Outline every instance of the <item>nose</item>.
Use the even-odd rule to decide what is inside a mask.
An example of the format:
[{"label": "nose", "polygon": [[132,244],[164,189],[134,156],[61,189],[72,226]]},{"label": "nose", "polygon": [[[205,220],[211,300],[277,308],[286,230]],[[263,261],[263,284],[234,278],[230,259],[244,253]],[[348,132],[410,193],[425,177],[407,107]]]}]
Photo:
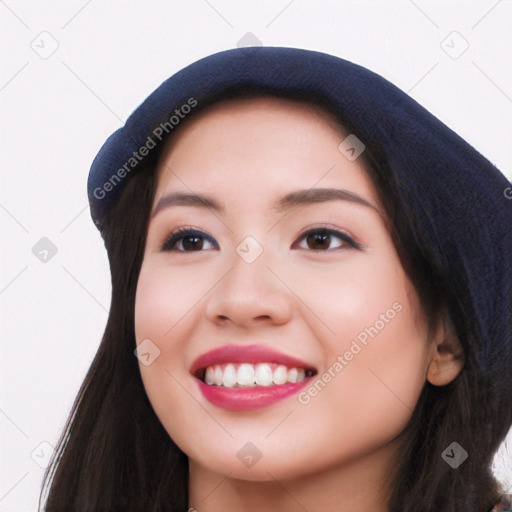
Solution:
[{"label": "nose", "polygon": [[293,295],[283,282],[282,278],[276,277],[280,274],[275,264],[270,269],[263,255],[251,263],[247,262],[236,253],[233,258],[231,269],[225,275],[208,294],[209,299],[206,309],[206,314],[209,320],[219,325],[230,323],[246,328],[264,323],[279,325],[289,322],[292,312],[292,301]]}]

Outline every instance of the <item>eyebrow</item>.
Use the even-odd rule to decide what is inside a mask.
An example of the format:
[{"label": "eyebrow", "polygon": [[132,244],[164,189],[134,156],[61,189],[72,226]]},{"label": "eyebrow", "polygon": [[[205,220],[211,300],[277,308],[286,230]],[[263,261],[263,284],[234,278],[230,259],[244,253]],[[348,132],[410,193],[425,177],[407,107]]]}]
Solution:
[{"label": "eyebrow", "polygon": [[[282,212],[291,208],[304,206],[316,203],[322,203],[337,200],[345,201],[364,206],[373,209],[379,213],[379,209],[362,197],[350,191],[344,189],[324,188],[313,188],[311,189],[297,190],[289,193],[282,197],[272,208],[275,212]],[[161,198],[154,209],[151,218],[152,218],[161,210],[174,206],[186,206],[210,209],[220,212],[225,211],[218,201],[209,195],[192,194],[180,192],[175,192],[166,195]]]}]

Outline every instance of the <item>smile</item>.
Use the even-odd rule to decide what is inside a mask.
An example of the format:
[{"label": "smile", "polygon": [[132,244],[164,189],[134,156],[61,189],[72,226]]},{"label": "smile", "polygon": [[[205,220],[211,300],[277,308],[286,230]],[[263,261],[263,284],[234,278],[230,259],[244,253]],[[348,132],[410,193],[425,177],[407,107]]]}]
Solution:
[{"label": "smile", "polygon": [[295,383],[300,382],[308,376],[312,376],[315,372],[309,369],[293,367],[289,368],[285,365],[273,363],[260,363],[256,364],[246,363],[230,363],[226,364],[209,366],[205,369],[201,369],[196,372],[196,376],[209,385],[220,386],[228,388],[251,387],[262,386],[283,385],[287,383]]},{"label": "smile", "polygon": [[316,369],[298,359],[260,345],[242,346],[229,345],[211,351],[198,358],[192,366],[191,373],[197,380],[200,391],[207,400],[218,407],[234,411],[255,409],[269,405],[296,393],[307,384],[308,380],[317,373]]}]

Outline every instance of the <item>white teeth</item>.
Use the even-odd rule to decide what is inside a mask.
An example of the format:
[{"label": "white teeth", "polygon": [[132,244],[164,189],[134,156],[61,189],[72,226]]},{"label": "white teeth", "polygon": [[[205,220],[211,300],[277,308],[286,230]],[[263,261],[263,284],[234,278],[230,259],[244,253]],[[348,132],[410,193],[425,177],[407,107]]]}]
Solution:
[{"label": "white teeth", "polygon": [[256,384],[263,386],[270,386],[272,383],[272,370],[269,365],[265,363],[261,363],[256,366],[255,377]]},{"label": "white teeth", "polygon": [[251,387],[255,386],[255,373],[253,365],[249,364],[241,364],[237,372],[237,383],[241,386],[246,386]]},{"label": "white teeth", "polygon": [[288,370],[287,379],[287,381],[290,382],[295,383],[304,380],[305,376],[305,372],[304,368],[292,368]]},{"label": "white teeth", "polygon": [[213,384],[218,385],[216,386],[221,386],[223,381],[223,374],[222,370],[220,366],[216,366],[215,368],[214,375]]},{"label": "white teeth", "polygon": [[223,378],[222,382],[224,387],[230,387],[228,388],[234,387],[237,382],[237,377],[235,368],[233,364],[228,364],[225,369],[223,374]]},{"label": "white teeth", "polygon": [[287,374],[288,370],[286,366],[282,365],[279,365],[273,373],[272,379],[275,385],[285,384],[287,381]]},{"label": "white teeth", "polygon": [[297,382],[297,378],[298,372],[297,368],[292,368],[288,370],[287,379],[288,382],[292,383]]},{"label": "white teeth", "polygon": [[213,367],[208,367],[205,373],[205,381],[207,384],[212,385],[215,381],[215,371]]},{"label": "white teeth", "polygon": [[229,388],[280,385],[288,383],[296,383],[305,379],[306,373],[305,368],[288,368],[284,365],[277,365],[273,363],[263,363],[255,364],[243,363],[238,365],[230,363],[226,365],[216,365],[207,367],[205,371],[204,378],[205,383],[209,385],[221,386]]}]

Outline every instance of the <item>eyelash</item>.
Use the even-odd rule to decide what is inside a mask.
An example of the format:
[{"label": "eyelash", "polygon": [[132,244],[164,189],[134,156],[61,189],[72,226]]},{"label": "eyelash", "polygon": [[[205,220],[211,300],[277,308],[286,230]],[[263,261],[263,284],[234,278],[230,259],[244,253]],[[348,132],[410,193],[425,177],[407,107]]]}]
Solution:
[{"label": "eyelash", "polygon": [[[323,253],[341,249],[352,249],[362,250],[363,246],[354,240],[348,235],[339,231],[323,227],[319,227],[308,230],[301,234],[297,240],[299,241],[303,239],[308,235],[325,235],[334,236],[341,239],[344,243],[342,246],[334,249],[320,250],[314,250],[312,249],[309,251]],[[192,228],[185,227],[171,233],[160,249],[165,252],[181,252],[185,253],[194,252],[203,252],[202,250],[196,251],[189,251],[179,250],[173,247],[177,244],[176,243],[185,238],[194,236],[203,238],[215,245],[214,239],[202,231]]]}]

